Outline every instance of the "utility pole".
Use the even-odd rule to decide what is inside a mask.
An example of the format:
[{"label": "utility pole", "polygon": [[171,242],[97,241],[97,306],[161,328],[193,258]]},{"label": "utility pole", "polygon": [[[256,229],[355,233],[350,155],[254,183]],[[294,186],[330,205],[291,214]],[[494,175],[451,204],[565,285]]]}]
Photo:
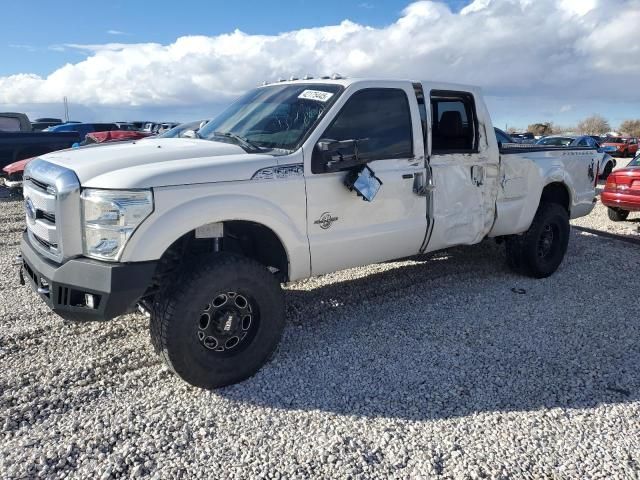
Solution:
[{"label": "utility pole", "polygon": [[64,103],[64,115],[65,123],[68,123],[69,119],[68,101],[66,96],[65,95],[63,99]]}]

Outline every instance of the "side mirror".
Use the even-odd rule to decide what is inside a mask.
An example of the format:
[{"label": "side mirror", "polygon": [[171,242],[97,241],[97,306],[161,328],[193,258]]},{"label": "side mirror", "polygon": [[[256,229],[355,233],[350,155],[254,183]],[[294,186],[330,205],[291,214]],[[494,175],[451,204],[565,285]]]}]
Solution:
[{"label": "side mirror", "polygon": [[339,141],[331,139],[321,139],[317,144],[312,159],[312,169],[313,173],[327,173],[348,170],[368,163],[360,154],[360,147],[367,139],[352,139]]},{"label": "side mirror", "polygon": [[357,169],[352,169],[347,175],[344,181],[345,186],[351,191],[355,191],[364,201],[370,202],[374,199],[383,183],[368,166],[364,165]]}]

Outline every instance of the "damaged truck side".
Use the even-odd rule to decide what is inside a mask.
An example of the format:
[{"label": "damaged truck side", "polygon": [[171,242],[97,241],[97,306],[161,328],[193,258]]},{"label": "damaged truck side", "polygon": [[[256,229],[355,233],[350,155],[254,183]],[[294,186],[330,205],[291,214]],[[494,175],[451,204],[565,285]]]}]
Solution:
[{"label": "damaged truck side", "polygon": [[569,241],[569,219],[587,215],[594,206],[597,151],[586,148],[532,148],[498,144],[483,98],[477,88],[441,83],[334,78],[281,82],[257,88],[244,95],[198,133],[198,138],[154,139],[52,153],[30,162],[25,173],[24,192],[27,227],[21,243],[21,274],[57,314],[72,321],[108,320],[138,307],[149,313],[152,344],[173,371],[190,384],[212,389],[249,378],[269,359],[282,335],[285,313],[281,284],[343,269],[496,238],[504,241],[509,265],[518,272],[538,278],[550,276],[561,264]]}]

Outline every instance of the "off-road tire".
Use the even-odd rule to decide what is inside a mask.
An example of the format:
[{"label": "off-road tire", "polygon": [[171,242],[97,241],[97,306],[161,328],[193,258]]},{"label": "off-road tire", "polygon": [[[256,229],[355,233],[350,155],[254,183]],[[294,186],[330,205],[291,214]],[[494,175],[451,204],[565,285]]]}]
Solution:
[{"label": "off-road tire", "polygon": [[[555,272],[563,261],[568,245],[570,233],[569,215],[566,209],[559,204],[542,202],[539,207],[529,229],[523,234],[509,237],[506,242],[507,263],[513,271],[536,278],[546,278]],[[542,244],[549,249],[548,253],[541,257]],[[546,245],[550,229],[552,233],[552,240]]]},{"label": "off-road tire", "polygon": [[[213,389],[236,383],[251,377],[269,360],[280,340],[285,322],[285,314],[283,293],[279,282],[266,267],[251,259],[230,253],[218,253],[204,258],[200,257],[186,263],[178,277],[158,295],[151,314],[150,327],[151,341],[154,348],[171,370],[191,385],[207,389]],[[205,347],[199,338],[198,323],[203,313],[219,292],[239,292],[256,306],[255,330],[251,338],[247,338],[241,348],[220,353]]]},{"label": "off-road tire", "polygon": [[608,215],[609,219],[615,222],[624,221],[626,220],[630,212],[626,210],[615,208],[608,207]]}]

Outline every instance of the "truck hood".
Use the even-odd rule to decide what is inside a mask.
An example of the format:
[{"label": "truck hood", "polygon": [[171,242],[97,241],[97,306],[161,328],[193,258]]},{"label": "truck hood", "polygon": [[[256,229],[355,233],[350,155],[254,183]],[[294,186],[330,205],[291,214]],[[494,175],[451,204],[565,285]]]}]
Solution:
[{"label": "truck hood", "polygon": [[43,160],[74,170],[83,187],[118,189],[158,187],[176,185],[242,180],[249,180],[258,169],[277,164],[273,155],[246,153],[241,147],[231,144],[206,140],[177,138],[158,138],[139,141],[92,146],[55,152],[42,156]]}]

